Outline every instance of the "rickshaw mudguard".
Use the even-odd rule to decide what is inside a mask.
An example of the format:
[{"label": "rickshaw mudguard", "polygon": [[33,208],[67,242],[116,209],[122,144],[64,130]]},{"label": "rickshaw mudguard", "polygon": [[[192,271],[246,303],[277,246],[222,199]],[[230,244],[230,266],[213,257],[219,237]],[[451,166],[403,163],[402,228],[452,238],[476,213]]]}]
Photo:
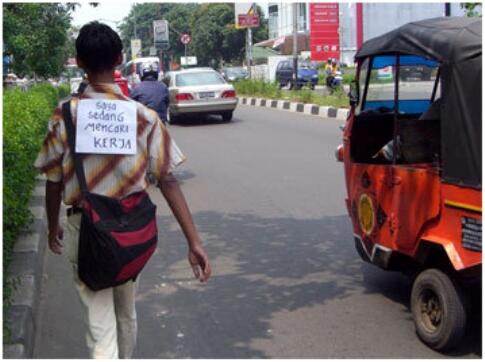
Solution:
[{"label": "rickshaw mudguard", "polygon": [[[441,188],[440,216],[433,224],[428,226],[424,231],[421,237],[425,242],[435,244],[441,246],[446,253],[451,264],[456,271],[460,271],[481,265],[482,261],[481,243],[482,201],[482,190],[442,183]],[[420,250],[419,245],[413,254],[418,254]]]}]

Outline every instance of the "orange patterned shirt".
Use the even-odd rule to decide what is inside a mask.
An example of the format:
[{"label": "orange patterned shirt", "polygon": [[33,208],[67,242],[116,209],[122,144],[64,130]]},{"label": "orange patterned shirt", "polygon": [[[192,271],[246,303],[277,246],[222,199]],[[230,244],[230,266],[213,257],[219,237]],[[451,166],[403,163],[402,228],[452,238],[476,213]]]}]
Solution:
[{"label": "orange patterned shirt", "polygon": [[[123,95],[117,84],[101,83],[99,84],[90,84],[80,96],[71,98],[71,112],[74,125],[76,125],[77,104],[80,99],[110,99],[122,100],[136,103],[137,119],[137,154],[130,155],[82,154],[87,185],[90,192],[120,199],[132,193],[144,190],[148,187],[147,175],[152,174],[156,181],[168,174],[186,158],[181,152],[156,113],[143,105]],[[47,179],[54,182],[62,182],[64,187],[63,200],[66,205],[77,205],[80,201],[80,190],[71,155],[72,151],[68,143],[66,129],[62,114],[62,104],[67,100],[63,100],[55,110],[53,116],[49,121],[47,133],[40,151],[34,164],[41,172],[46,174]]]}]

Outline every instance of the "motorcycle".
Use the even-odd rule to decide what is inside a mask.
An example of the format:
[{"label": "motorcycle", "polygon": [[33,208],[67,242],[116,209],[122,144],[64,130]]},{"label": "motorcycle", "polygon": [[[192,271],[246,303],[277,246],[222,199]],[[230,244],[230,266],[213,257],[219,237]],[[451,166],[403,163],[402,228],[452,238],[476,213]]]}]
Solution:
[{"label": "motorcycle", "polygon": [[341,71],[337,71],[336,70],[335,75],[331,74],[328,75],[326,79],[326,85],[328,90],[332,93],[341,87],[343,79]]}]

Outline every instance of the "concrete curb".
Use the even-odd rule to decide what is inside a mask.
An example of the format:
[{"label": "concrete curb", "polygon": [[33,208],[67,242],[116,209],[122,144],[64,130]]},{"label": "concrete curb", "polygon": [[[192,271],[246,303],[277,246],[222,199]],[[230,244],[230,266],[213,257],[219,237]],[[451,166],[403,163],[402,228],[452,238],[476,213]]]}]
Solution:
[{"label": "concrete curb", "polygon": [[340,121],[346,121],[349,113],[349,109],[320,106],[313,104],[308,104],[296,102],[292,102],[285,100],[277,100],[249,97],[239,97],[240,103],[244,105],[265,107],[294,112],[317,116],[324,118],[334,118]]},{"label": "concrete curb", "polygon": [[11,328],[11,337],[7,345],[4,338],[3,351],[3,358],[10,359],[19,359],[32,358],[33,352],[37,310],[39,303],[43,272],[44,253],[46,245],[47,226],[45,209],[43,205],[45,198],[45,177],[38,176],[29,207],[33,215],[33,221],[28,230],[22,233],[14,244],[11,262],[7,270],[9,278],[13,282],[12,303],[10,307],[6,309],[5,317]]}]

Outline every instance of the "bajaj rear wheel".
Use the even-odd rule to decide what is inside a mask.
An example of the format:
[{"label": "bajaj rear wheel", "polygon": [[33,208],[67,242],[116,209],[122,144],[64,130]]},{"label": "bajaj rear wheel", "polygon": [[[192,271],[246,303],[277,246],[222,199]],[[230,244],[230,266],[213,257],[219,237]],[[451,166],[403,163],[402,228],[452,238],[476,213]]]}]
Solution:
[{"label": "bajaj rear wheel", "polygon": [[452,281],[448,275],[437,269],[428,269],[419,274],[414,283],[411,298],[411,307],[417,333],[420,339],[431,348],[440,351],[450,350],[460,342],[464,334],[466,325],[466,311],[463,297],[456,284]]}]

